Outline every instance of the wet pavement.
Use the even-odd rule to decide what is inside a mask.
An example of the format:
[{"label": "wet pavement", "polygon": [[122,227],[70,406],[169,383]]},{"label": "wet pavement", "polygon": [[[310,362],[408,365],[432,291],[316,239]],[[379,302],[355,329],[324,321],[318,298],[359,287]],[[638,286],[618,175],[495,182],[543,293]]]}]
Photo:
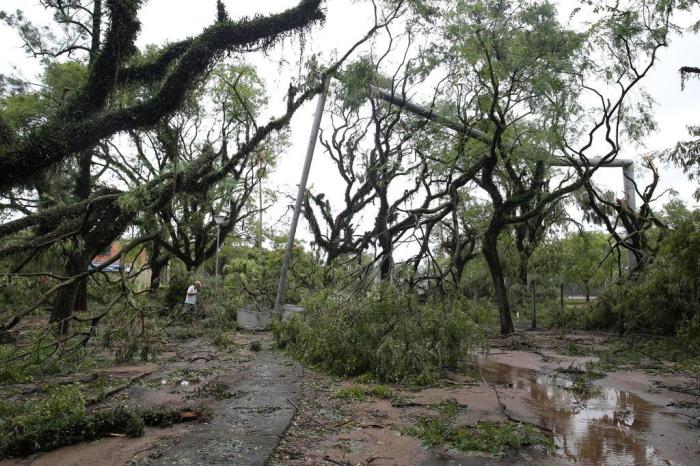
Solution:
[{"label": "wet pavement", "polygon": [[208,423],[195,426],[175,445],[149,465],[168,465],[265,465],[294,417],[295,409],[301,395],[301,379],[304,373],[299,365],[280,353],[264,350],[255,355],[250,366],[244,373],[229,381],[224,376],[218,380],[225,383],[229,382],[238,395],[230,399],[220,401],[214,408],[214,418]]},{"label": "wet pavement", "polygon": [[[700,431],[688,422],[689,416],[673,411],[667,407],[662,396],[649,396],[608,386],[605,379],[594,382],[597,387],[596,393],[588,399],[578,399],[570,389],[572,382],[568,376],[548,370],[541,371],[514,366],[504,362],[505,358],[501,357],[499,362],[486,357],[477,359],[472,370],[474,377],[496,387],[508,412],[519,419],[533,423],[553,432],[560,448],[559,455],[576,464],[646,464],[650,465],[687,464],[697,464]],[[656,398],[656,403],[648,399]]]}]

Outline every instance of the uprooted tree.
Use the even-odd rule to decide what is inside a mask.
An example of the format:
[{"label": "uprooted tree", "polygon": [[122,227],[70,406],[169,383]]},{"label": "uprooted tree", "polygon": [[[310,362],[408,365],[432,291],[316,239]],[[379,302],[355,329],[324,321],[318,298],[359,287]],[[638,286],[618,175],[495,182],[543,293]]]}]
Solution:
[{"label": "uprooted tree", "polygon": [[[365,39],[378,29],[386,29],[390,42],[385,55],[368,55],[348,69],[331,88],[331,127],[320,140],[345,185],[339,205],[328,193],[308,192],[304,210],[317,246],[326,254],[326,264],[337,265],[344,256],[360,264],[365,278],[404,283],[422,299],[435,289],[444,296],[448,287],[458,290],[467,264],[482,254],[492,285],[503,335],[514,331],[504,253],[505,236],[514,234],[519,283],[527,277],[528,263],[550,228],[563,217],[562,201],[574,193],[586,194],[592,215],[608,227],[617,247],[632,249],[642,256],[656,252],[643,232],[660,226],[649,205],[655,192],[639,192],[644,202],[639,213],[609,199],[591,182],[592,175],[650,129],[649,101],[637,89],[666,43],[674,2],[631,0],[597,10],[599,17],[585,34],[561,25],[553,4],[525,0],[517,2],[463,0],[455,2],[408,1],[419,14],[403,34],[393,37],[385,23],[377,22]],[[263,93],[238,55],[254,49],[267,49],[283,37],[324,19],[320,1],[302,0],[295,8],[270,16],[232,21],[220,1],[215,22],[196,37],[139,52],[133,45],[139,31],[139,0],[47,2],[67,36],[45,38],[21,14],[2,16],[21,33],[29,52],[53,60],[46,70],[43,91],[29,91],[26,84],[10,79],[3,80],[3,110],[0,114],[0,187],[3,199],[0,258],[10,263],[7,278],[38,277],[50,284],[21,308],[9,313],[1,329],[10,330],[39,308],[50,306],[51,320],[65,336],[72,321],[98,323],[104,312],[86,316],[88,281],[110,263],[90,270],[92,258],[132,227],[132,240],[111,263],[132,256],[137,248],[147,248],[156,289],[160,270],[174,257],[190,272],[202,266],[217,249],[213,213],[229,211],[221,230],[225,234],[265,208],[251,201],[282,138],[278,135],[301,105],[325,88],[350,53],[323,70],[312,59],[309,74],[289,88],[285,112],[263,124],[255,98]],[[369,85],[381,86],[404,99],[413,99],[457,124],[445,126],[386,103]],[[423,48],[411,43],[418,28],[425,26],[435,45]],[[385,63],[394,63],[395,42],[406,39],[406,46],[393,71],[383,69]],[[215,100],[216,115],[202,116],[198,103],[209,98]],[[397,251],[410,244],[415,254],[399,264]],[[400,12],[402,2],[389,1],[388,23]],[[38,269],[37,264],[49,257],[61,267]],[[236,57],[236,66],[220,67],[227,53]],[[572,166],[562,171],[551,167],[553,158]],[[373,224],[363,232],[360,228],[363,216]],[[189,128],[208,137],[189,137]],[[76,56],[80,59],[64,62],[55,59]],[[614,227],[622,221],[627,236]]]},{"label": "uprooted tree", "polygon": [[[0,257],[20,257],[10,274],[19,274],[32,257],[59,242],[72,245],[66,251],[63,279],[34,303],[12,317],[3,327],[6,331],[57,292],[51,317],[65,333],[74,311],[86,309],[85,286],[90,260],[119,236],[141,216],[160,214],[174,197],[202,193],[240,167],[240,161],[250,156],[270,135],[284,127],[298,107],[318,91],[322,79],[290,88],[286,111],[266,124],[258,126],[226,156],[211,147],[180,166],[169,167],[131,191],[124,191],[96,183],[96,154],[102,143],[120,133],[139,131],[165,124],[166,117],[184,106],[188,97],[214,65],[227,53],[238,53],[254,47],[269,47],[286,35],[303,29],[322,20],[321,1],[302,1],[297,6],[279,14],[236,21],[230,20],[220,2],[216,21],[198,36],[168,45],[154,53],[140,54],[134,44],[140,28],[138,17],[141,2],[137,0],[93,1],[91,14],[82,16],[79,28],[85,30],[59,45],[46,44],[33,33],[24,36],[28,50],[53,57],[84,52],[89,54],[83,83],[74,89],[66,89],[59,102],[30,124],[21,126],[2,120],[3,138],[0,144],[1,188],[11,202],[36,197],[31,206],[25,208],[24,215],[2,225],[0,235],[4,239]],[[67,169],[72,172],[65,182],[73,191],[64,191],[62,198],[42,195],[42,186],[52,185],[52,175]],[[31,31],[32,25],[19,16],[6,17],[11,23],[20,24],[22,32]],[[65,19],[64,2],[48,2],[47,6],[56,10],[56,18]],[[146,97],[128,100],[124,95],[148,88]],[[133,243],[141,243],[155,238],[152,233]],[[87,35],[92,39],[85,46],[81,42]]]},{"label": "uprooted tree", "polygon": [[[384,117],[390,113],[369,94],[370,115],[363,119],[341,107],[334,113],[342,117],[329,140],[321,140],[346,184],[345,207],[334,217],[329,201],[321,195],[307,197],[306,214],[317,242],[328,254],[329,261],[342,253],[361,254],[370,238],[380,243],[378,259],[383,279],[389,276],[391,253],[407,232],[421,245],[415,264],[426,258],[430,264],[439,264],[429,249],[438,227],[468,196],[469,191],[483,190],[491,200],[489,224],[479,235],[480,246],[492,279],[503,335],[514,331],[499,244],[501,236],[516,229],[523,265],[541,237],[544,224],[562,199],[587,186],[594,173],[617,158],[622,148],[646,134],[650,128],[649,99],[636,89],[655,63],[659,50],[667,45],[672,6],[648,1],[630,1],[606,8],[586,35],[561,26],[553,4],[536,2],[466,1],[437,4],[439,14],[430,17],[441,38],[421,53],[419,66],[407,67],[405,76],[383,81],[391,85],[391,92],[406,98],[406,81],[420,82],[433,72],[439,75],[448,69],[428,108],[459,122],[446,124],[458,132],[450,149],[433,154],[418,142],[422,134],[412,129],[404,140],[381,133],[407,118]],[[411,182],[395,205],[383,200],[381,190],[371,190],[374,166],[404,174],[423,166],[414,188]],[[375,200],[378,205],[374,231],[357,233],[355,215]],[[411,168],[397,153],[381,161],[383,150],[407,147],[422,164]],[[362,153],[368,183],[356,175],[356,160]],[[553,161],[568,163],[572,168],[563,172],[550,168]],[[428,139],[436,149],[444,135],[439,133]],[[378,69],[365,70],[368,87]],[[324,235],[318,218],[326,224],[330,235]],[[404,205],[407,200],[413,201],[418,207]],[[391,178],[379,184],[388,188]],[[636,113],[627,111],[634,104]]]}]

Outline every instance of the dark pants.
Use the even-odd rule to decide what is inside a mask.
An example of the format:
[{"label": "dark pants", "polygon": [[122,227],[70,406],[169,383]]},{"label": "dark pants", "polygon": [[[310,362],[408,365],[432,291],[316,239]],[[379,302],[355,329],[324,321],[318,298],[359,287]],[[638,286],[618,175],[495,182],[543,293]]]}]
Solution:
[{"label": "dark pants", "polygon": [[197,306],[198,305],[194,304],[185,303],[184,306],[184,313],[189,317],[193,318],[198,316]]}]

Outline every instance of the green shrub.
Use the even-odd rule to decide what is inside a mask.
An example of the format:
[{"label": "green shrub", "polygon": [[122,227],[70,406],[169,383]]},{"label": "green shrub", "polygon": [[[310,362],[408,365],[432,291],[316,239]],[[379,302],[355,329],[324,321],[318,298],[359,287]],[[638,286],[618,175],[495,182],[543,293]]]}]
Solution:
[{"label": "green shrub", "polygon": [[51,342],[40,338],[41,332],[27,332],[24,337],[31,342],[27,347],[19,348],[8,345],[0,346],[0,384],[27,383],[35,377],[40,376],[71,373],[76,370],[92,367],[96,364],[94,356],[89,349],[82,347],[65,351],[63,347],[57,350]]},{"label": "green shrub", "polygon": [[184,265],[181,261],[173,259],[171,260],[169,265],[170,267],[169,271],[170,275],[168,285],[169,286],[161,288],[163,297],[163,304],[170,310],[176,309],[184,303],[187,288],[191,285],[190,278]]},{"label": "green shrub", "polygon": [[277,321],[273,325],[273,332],[279,346],[287,349],[301,361],[337,375],[352,376],[369,373],[379,382],[425,385],[435,382],[443,368],[456,365],[471,348],[479,334],[477,326],[469,319],[466,310],[459,305],[442,302],[434,304],[421,304],[410,294],[389,285],[370,289],[365,296],[352,295],[331,289],[320,291],[302,303],[306,311],[303,316],[296,316],[286,323]]},{"label": "green shrub", "polygon": [[28,373],[28,367],[19,360],[13,359],[14,353],[13,348],[9,345],[0,346],[0,384],[7,384],[26,383],[30,381],[31,377]]},{"label": "green shrub", "polygon": [[[224,286],[231,297],[229,303],[235,309],[251,305],[258,310],[268,310],[274,306],[279,277],[279,273],[284,253],[286,238],[272,238],[274,245],[274,249],[270,250],[260,248],[241,246],[228,246],[224,248],[223,258],[226,264],[223,268]],[[312,289],[319,285],[324,271],[319,265],[312,254],[304,251],[300,246],[294,246],[292,253],[292,264],[287,279],[287,289],[285,297],[285,302],[296,304]]]},{"label": "green shrub", "polygon": [[35,301],[37,297],[50,288],[51,283],[44,279],[36,279],[28,277],[13,277],[9,279],[0,280],[0,317],[4,319],[14,315],[18,310],[23,308]]},{"label": "green shrub", "polygon": [[627,332],[638,332],[680,336],[687,339],[687,343],[695,350],[699,349],[700,325],[698,321],[700,317],[700,211],[695,211],[677,223],[664,239],[653,263],[649,264],[642,272],[607,290],[598,300],[592,318],[592,326],[597,328],[614,329]]},{"label": "green shrub", "polygon": [[592,306],[574,306],[566,305],[562,311],[560,303],[558,301],[545,301],[537,303],[537,313],[538,323],[545,328],[551,328],[564,330],[585,329],[590,329],[594,326],[593,321],[593,316],[591,312]]},{"label": "green shrub", "polygon": [[[87,413],[84,397],[77,385],[49,386],[45,397],[12,407],[5,406],[0,411],[0,459],[9,456],[26,456],[37,452],[50,450],[101,437],[114,432],[136,438],[144,434],[144,426],[167,426],[190,419],[179,410],[164,406],[146,409],[131,409],[119,407]],[[201,418],[208,414],[200,409],[196,417]]]},{"label": "green shrub", "polygon": [[449,448],[464,451],[483,451],[501,455],[512,449],[536,445],[544,446],[548,451],[552,451],[556,448],[552,438],[532,425],[518,423],[510,421],[498,422],[483,420],[472,426],[454,426],[450,420],[443,417],[426,417],[420,419],[415,426],[405,430],[407,434],[422,440],[427,446],[444,445]]},{"label": "green shrub", "polygon": [[80,441],[93,439],[112,432],[134,436],[143,435],[143,423],[138,417],[122,408],[88,415],[85,408],[85,402],[81,393],[76,385],[49,387],[46,397],[40,400],[27,402],[14,413],[0,420],[0,457],[11,456],[25,456],[37,451],[45,451],[76,443]]},{"label": "green shrub", "polygon": [[229,338],[227,334],[222,332],[223,333],[218,333],[211,338],[212,345],[220,351],[224,352],[231,351],[235,346],[234,342]]}]

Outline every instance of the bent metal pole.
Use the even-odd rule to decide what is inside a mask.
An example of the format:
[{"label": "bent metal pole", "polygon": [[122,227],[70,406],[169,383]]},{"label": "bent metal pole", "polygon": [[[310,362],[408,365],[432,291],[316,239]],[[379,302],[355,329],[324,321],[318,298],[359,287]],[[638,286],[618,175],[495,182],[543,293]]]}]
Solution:
[{"label": "bent metal pole", "polygon": [[281,314],[284,295],[287,273],[291,258],[293,246],[300,213],[303,201],[305,195],[306,187],[320,126],[321,121],[325,106],[327,91],[327,84],[325,84],[319,96],[316,111],[313,122],[308,146],[306,156],[300,181],[298,187],[297,197],[289,232],[285,253],[280,274],[275,304],[275,311]]},{"label": "bent metal pole", "polygon": [[[370,90],[378,97],[387,102],[458,132],[467,134],[474,139],[488,145],[492,145],[492,138],[488,133],[472,127],[467,126],[460,122],[447,117],[412,102],[393,92],[370,85]],[[623,182],[625,197],[629,207],[632,211],[636,211],[636,187],[633,161],[626,159],[603,160],[599,158],[592,158],[588,160],[588,166],[601,167],[621,167],[623,171]],[[551,156],[548,161],[549,166],[569,167],[574,166],[574,162],[568,159]],[[628,253],[628,263],[630,270],[636,266],[636,257],[630,249]]]}]

